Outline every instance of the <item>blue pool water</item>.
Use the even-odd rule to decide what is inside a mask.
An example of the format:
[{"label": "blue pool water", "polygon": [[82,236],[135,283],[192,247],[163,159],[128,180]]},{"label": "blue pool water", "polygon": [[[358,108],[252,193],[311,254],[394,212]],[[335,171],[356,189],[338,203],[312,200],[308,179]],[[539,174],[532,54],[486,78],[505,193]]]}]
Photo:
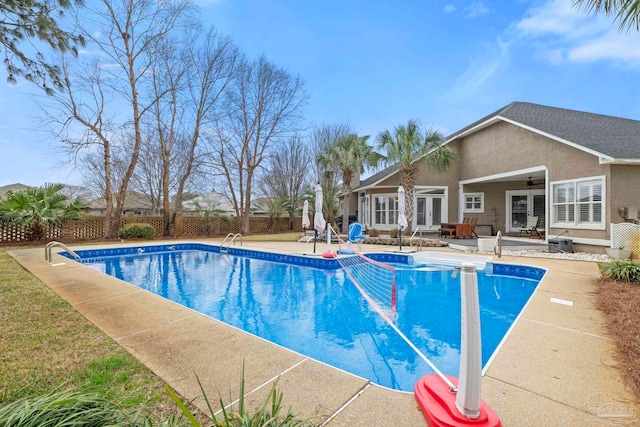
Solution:
[{"label": "blue pool water", "polygon": [[[342,271],[335,268],[335,264],[321,264],[325,269],[202,250],[174,250],[163,252],[110,256],[104,251],[97,257],[91,258],[79,251],[84,264],[268,340],[390,388],[411,392],[418,378],[433,372],[428,366],[368,304]],[[451,270],[417,268],[400,262],[396,264],[397,300],[396,325],[443,373],[457,376],[459,367],[460,317],[460,275],[453,279]],[[481,312],[483,365],[487,362],[536,287],[541,273],[537,279],[483,274],[478,274]],[[396,255],[395,261],[407,260]]]}]

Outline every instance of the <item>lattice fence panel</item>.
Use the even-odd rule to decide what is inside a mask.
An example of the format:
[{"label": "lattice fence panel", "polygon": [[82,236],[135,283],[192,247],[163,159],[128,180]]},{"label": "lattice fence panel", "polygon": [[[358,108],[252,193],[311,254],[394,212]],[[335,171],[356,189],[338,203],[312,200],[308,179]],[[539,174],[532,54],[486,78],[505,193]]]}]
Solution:
[{"label": "lattice fence panel", "polygon": [[219,228],[217,228],[219,225],[220,233],[220,234],[225,235],[229,233],[238,233],[240,229],[239,222],[240,221],[236,218],[232,218],[230,222],[231,223],[224,222],[226,221],[221,221],[217,220],[216,223],[216,230]]},{"label": "lattice fence panel", "polygon": [[[183,236],[198,236],[207,235],[207,229],[209,228],[206,220],[202,218],[194,217],[183,217]],[[212,229],[213,224],[212,223],[210,229]]]},{"label": "lattice fence panel", "polygon": [[[0,242],[21,242],[30,240],[30,233],[28,228],[19,226],[0,223]],[[59,240],[61,236],[61,228],[58,226],[53,226],[51,227],[45,227],[43,240]]]},{"label": "lattice fence panel", "polygon": [[611,248],[619,248],[623,247],[632,251],[632,259],[640,259],[640,225],[629,223],[620,223],[616,224],[611,224]]},{"label": "lattice fence panel", "polygon": [[104,217],[86,217],[81,220],[69,224],[69,226],[73,226],[73,237],[80,240],[91,239],[96,239],[104,237],[105,232],[104,227]]},{"label": "lattice fence panel", "polygon": [[26,230],[21,227],[0,223],[0,241],[5,242],[16,242],[23,241],[28,239],[28,235]]}]

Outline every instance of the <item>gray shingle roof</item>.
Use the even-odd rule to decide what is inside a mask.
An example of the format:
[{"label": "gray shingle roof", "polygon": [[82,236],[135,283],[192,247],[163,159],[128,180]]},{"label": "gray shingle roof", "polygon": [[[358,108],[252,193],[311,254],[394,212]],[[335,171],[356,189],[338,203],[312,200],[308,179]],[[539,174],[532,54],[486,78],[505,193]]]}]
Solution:
[{"label": "gray shingle roof", "polygon": [[640,121],[579,111],[522,102],[514,102],[455,133],[446,139],[452,139],[479,124],[496,116],[500,116],[592,150],[611,157],[621,159],[640,159]]},{"label": "gray shingle roof", "polygon": [[[471,129],[495,117],[500,116],[602,154],[618,159],[640,159],[640,121],[605,115],[584,112],[523,102],[514,102],[482,118],[447,137],[447,141],[454,139]],[[366,179],[362,180],[358,188],[364,187],[372,184],[397,170],[397,165],[392,165]]]}]

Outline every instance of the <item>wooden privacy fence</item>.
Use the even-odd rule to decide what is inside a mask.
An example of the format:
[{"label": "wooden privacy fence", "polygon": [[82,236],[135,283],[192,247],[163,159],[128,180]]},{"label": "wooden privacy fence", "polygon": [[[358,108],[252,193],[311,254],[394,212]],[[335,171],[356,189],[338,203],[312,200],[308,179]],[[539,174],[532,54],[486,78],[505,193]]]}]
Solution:
[{"label": "wooden privacy fence", "polygon": [[[239,219],[233,217],[230,222],[214,219],[207,220],[203,218],[177,216],[175,228],[171,233],[176,237],[198,237],[222,235],[240,232]],[[44,240],[62,240],[66,241],[99,239],[104,237],[104,217],[88,216],[78,221],[68,221],[59,226],[46,228]],[[288,218],[278,218],[272,223],[267,217],[250,217],[250,233],[278,232],[290,230]],[[0,223],[0,243],[25,241],[29,239],[28,231],[24,228]],[[163,217],[143,216],[125,216],[120,219],[120,227],[132,223],[142,223],[149,224],[154,227],[156,237],[163,236]],[[293,230],[301,230],[301,218],[293,218]]]}]

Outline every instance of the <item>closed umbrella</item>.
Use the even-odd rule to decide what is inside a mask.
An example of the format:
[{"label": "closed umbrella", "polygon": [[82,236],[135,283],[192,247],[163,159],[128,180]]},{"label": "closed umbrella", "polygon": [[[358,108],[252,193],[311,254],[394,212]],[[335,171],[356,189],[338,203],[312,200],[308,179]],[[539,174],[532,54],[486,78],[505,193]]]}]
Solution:
[{"label": "closed umbrella", "polygon": [[405,214],[405,191],[403,187],[399,185],[398,192],[398,221],[399,233],[400,251],[402,248],[402,231],[408,227],[408,223]]},{"label": "closed umbrella", "polygon": [[302,227],[305,232],[309,227],[310,226],[309,211],[308,201],[306,200],[305,200],[303,205],[302,216]]},{"label": "closed umbrella", "polygon": [[318,182],[315,188],[315,202],[314,225],[314,254],[316,250],[316,243],[318,232],[322,233],[325,228],[326,224],[323,215],[322,211],[323,203],[323,193],[322,188]]}]

